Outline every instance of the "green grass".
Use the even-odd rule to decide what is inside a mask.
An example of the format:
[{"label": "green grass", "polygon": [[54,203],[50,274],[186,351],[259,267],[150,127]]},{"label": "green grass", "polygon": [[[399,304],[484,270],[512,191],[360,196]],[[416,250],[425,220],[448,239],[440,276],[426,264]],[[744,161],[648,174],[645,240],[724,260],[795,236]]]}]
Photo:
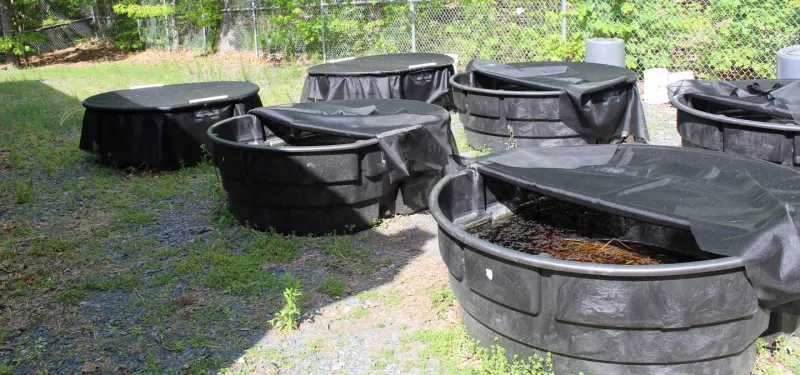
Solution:
[{"label": "green grass", "polygon": [[317,291],[323,294],[330,296],[331,298],[338,299],[343,298],[347,284],[344,282],[328,276],[317,286]]},{"label": "green grass", "polygon": [[[447,374],[474,375],[555,375],[552,361],[549,354],[543,358],[536,356],[523,359],[515,357],[508,359],[503,348],[495,342],[487,349],[468,337],[464,326],[459,324],[451,327],[436,330],[425,329],[401,336],[401,342],[407,348],[412,342],[424,345],[418,352],[420,360],[409,364],[410,367],[425,367],[433,359],[437,360],[442,366]],[[467,358],[471,358],[471,362],[463,362]]]}]

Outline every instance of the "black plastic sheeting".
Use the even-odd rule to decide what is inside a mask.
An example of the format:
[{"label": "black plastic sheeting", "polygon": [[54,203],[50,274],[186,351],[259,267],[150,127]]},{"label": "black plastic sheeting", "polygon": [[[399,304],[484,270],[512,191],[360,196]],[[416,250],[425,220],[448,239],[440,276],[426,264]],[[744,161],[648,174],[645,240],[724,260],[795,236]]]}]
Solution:
[{"label": "black plastic sheeting", "polygon": [[310,68],[302,91],[301,102],[309,102],[354,99],[404,99],[421,101],[438,105],[448,109],[453,108],[449,85],[449,77],[454,74],[454,59],[446,55],[429,53],[402,53],[361,57],[349,60],[322,64]]},{"label": "black plastic sheeting", "polygon": [[87,98],[83,103],[85,110],[79,146],[82,150],[98,153],[103,163],[119,167],[144,166],[163,168],[175,168],[197,164],[203,157],[202,144],[211,147],[206,133],[209,127],[219,121],[244,113],[249,109],[261,106],[257,85],[246,82],[213,82],[178,84],[108,92]]},{"label": "black plastic sheeting", "polygon": [[744,262],[748,278],[755,289],[762,307],[776,311],[800,313],[800,239],[797,228],[800,223],[800,172],[748,157],[695,149],[631,145],[600,145],[592,146],[512,150],[483,158],[475,166],[481,173],[545,195],[634,219],[691,230],[701,250],[719,255],[738,257]]},{"label": "black plastic sheeting", "polygon": [[[631,136],[640,141],[646,142],[649,138],[643,109],[636,85],[639,76],[634,72],[627,69],[601,64],[570,62],[527,62],[504,64],[487,60],[474,60],[468,64],[467,69],[477,75],[483,75],[518,86],[523,89],[530,89],[536,91],[561,91],[560,115],[563,123],[585,138],[598,138],[606,141]],[[603,93],[602,100],[597,100],[595,93]]]},{"label": "black plastic sheeting", "polygon": [[731,113],[738,118],[744,118],[749,114],[758,114],[788,119],[800,124],[800,80],[763,80],[741,81],[720,81],[687,80],[674,83],[667,88],[672,96],[683,95],[726,106],[731,110],[739,109],[745,112]]},{"label": "black plastic sheeting", "polygon": [[449,126],[450,114],[441,107],[421,102],[406,100],[384,100],[365,99],[361,100],[347,100],[313,103],[288,104],[251,110],[249,113],[258,117],[279,137],[292,132],[306,132],[358,139],[378,139],[391,181],[395,182],[411,176],[414,172],[441,172],[447,165],[454,165],[455,142]]}]

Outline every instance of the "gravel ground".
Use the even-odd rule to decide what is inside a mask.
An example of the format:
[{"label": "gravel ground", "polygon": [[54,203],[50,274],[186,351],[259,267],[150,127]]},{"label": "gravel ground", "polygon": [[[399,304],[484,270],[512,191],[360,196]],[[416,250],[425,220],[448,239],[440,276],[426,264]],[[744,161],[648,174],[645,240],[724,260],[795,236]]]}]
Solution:
[{"label": "gravel ground", "polygon": [[680,137],[676,130],[676,109],[669,104],[644,104],[644,109],[650,135],[650,144],[656,145],[675,146],[680,146]]}]

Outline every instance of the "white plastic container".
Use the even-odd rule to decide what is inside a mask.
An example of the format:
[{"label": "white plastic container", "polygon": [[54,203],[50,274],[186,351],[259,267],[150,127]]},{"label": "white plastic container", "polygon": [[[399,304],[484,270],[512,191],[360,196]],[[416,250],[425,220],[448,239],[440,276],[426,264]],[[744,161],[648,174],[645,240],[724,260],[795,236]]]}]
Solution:
[{"label": "white plastic container", "polygon": [[778,56],[777,73],[778,79],[800,79],[800,45],[793,46],[787,47],[778,51]]},{"label": "white plastic container", "polygon": [[668,70],[664,68],[653,68],[649,69],[646,69],[643,74],[644,82],[643,102],[650,104],[664,104],[669,102],[669,97],[667,87],[670,81],[670,75]]}]

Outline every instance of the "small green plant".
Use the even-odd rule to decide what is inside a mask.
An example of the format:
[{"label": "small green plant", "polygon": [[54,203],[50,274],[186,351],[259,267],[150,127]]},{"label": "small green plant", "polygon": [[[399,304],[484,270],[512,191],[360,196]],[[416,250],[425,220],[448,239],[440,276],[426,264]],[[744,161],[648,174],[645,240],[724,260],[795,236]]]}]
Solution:
[{"label": "small green plant", "polygon": [[86,296],[86,292],[83,290],[75,288],[68,289],[62,290],[56,293],[55,299],[57,302],[68,303],[75,303],[80,301]]},{"label": "small green plant", "polygon": [[788,350],[789,345],[787,339],[784,335],[779,335],[775,340],[773,348],[773,356],[776,361],[782,364],[786,364],[790,357]]},{"label": "small green plant", "polygon": [[320,284],[316,290],[321,293],[329,296],[335,299],[339,299],[343,297],[347,284],[344,282],[331,277],[326,277]]},{"label": "small green plant", "polygon": [[431,293],[430,298],[431,309],[435,312],[441,317],[452,307],[455,299],[454,293],[448,288],[443,288],[438,290]]},{"label": "small green plant", "polygon": [[286,288],[283,294],[286,302],[283,308],[277,312],[275,316],[269,323],[280,332],[287,332],[298,328],[298,324],[297,320],[301,313],[300,309],[298,305],[298,300],[302,295],[297,286],[292,286],[287,288]]},{"label": "small green plant", "polygon": [[755,343],[757,350],[757,352],[758,356],[762,356],[762,357],[767,355],[767,345],[766,341],[762,338],[758,338]]},{"label": "small green plant", "polygon": [[122,210],[119,215],[118,218],[121,222],[126,223],[138,225],[143,225],[152,223],[155,219],[155,215],[142,209],[132,208]]},{"label": "small green plant", "polygon": [[0,375],[12,375],[14,371],[14,367],[10,365],[6,364],[0,364]]},{"label": "small green plant", "polygon": [[130,291],[136,289],[141,285],[141,281],[136,276],[130,275],[123,275],[118,277],[106,279],[94,279],[87,282],[83,285],[84,290],[99,291],[110,292],[108,291],[126,290]]},{"label": "small green plant", "polygon": [[32,181],[28,181],[26,184],[18,180],[12,180],[11,189],[12,195],[15,203],[20,204],[24,204],[33,202],[35,198],[33,190],[33,185]]}]

